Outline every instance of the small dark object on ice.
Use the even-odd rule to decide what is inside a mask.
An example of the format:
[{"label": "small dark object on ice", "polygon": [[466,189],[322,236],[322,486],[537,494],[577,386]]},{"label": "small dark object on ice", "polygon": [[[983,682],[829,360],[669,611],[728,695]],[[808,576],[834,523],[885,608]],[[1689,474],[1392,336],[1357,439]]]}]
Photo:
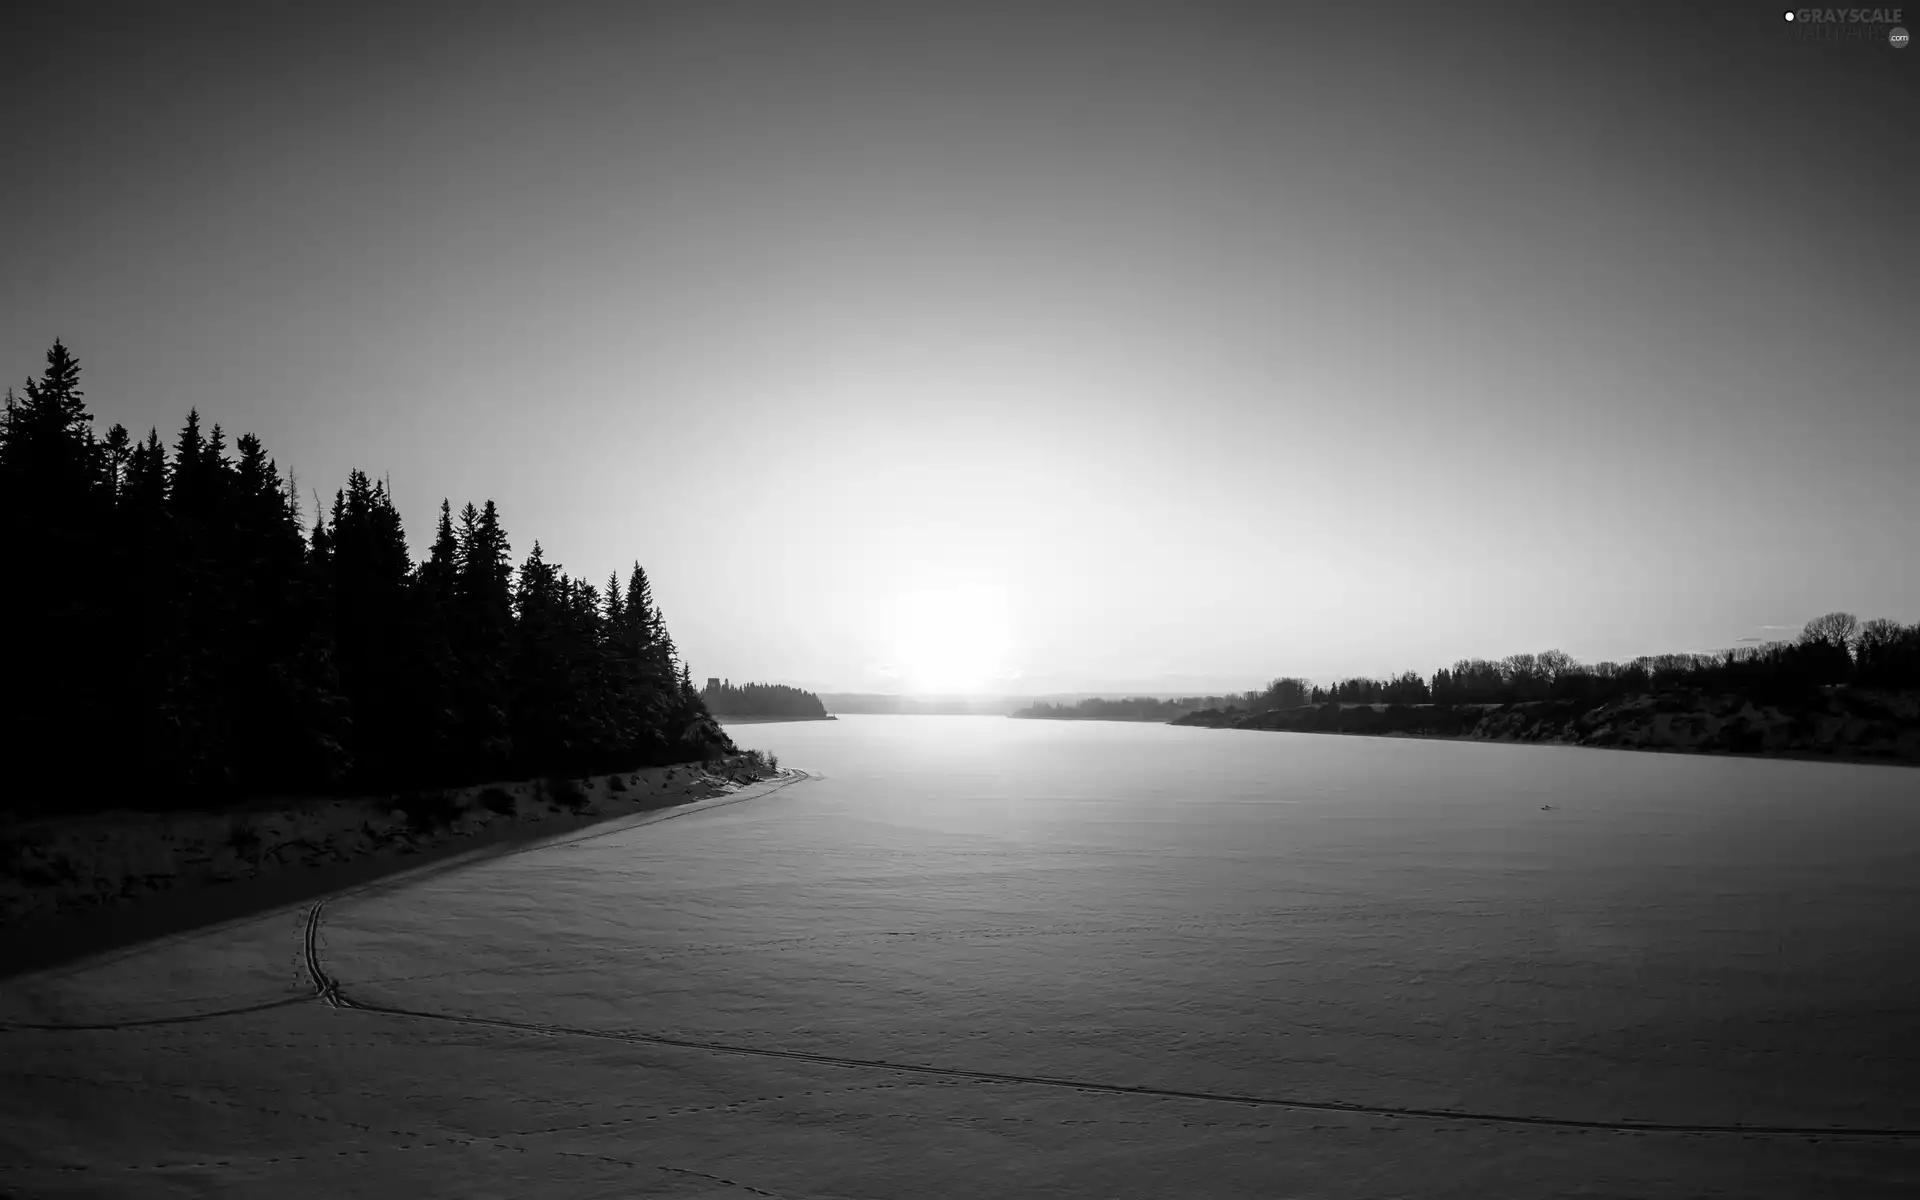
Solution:
[{"label": "small dark object on ice", "polygon": [[1551,810],[1553,806],[1549,805],[1541,805],[1541,811],[1546,811]]}]

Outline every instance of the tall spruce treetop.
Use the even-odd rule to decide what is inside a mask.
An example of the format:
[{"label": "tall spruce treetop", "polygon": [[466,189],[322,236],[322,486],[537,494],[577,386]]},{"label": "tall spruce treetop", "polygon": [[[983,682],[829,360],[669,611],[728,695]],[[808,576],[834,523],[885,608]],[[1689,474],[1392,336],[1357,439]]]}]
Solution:
[{"label": "tall spruce treetop", "polygon": [[24,427],[22,432],[32,436],[63,438],[91,435],[91,416],[84,403],[84,392],[79,385],[80,365],[63,343],[57,340],[46,354],[47,368],[40,379],[25,382],[26,400],[18,406],[16,418]]},{"label": "tall spruce treetop", "polygon": [[128,430],[122,424],[115,423],[101,443],[99,469],[108,495],[117,499],[123,486],[125,469],[131,457],[133,448]]},{"label": "tall spruce treetop", "polygon": [[375,586],[397,591],[411,575],[412,566],[400,517],[383,482],[375,484],[363,470],[351,471],[348,486],[336,494],[329,536],[337,571],[348,572],[342,582]]},{"label": "tall spruce treetop", "polygon": [[685,666],[679,662],[676,645],[666,628],[663,613],[657,606],[654,611],[654,636],[650,651],[659,676],[666,680],[670,689],[674,687],[676,673]]},{"label": "tall spruce treetop", "polygon": [[197,408],[190,410],[174,448],[174,466],[171,477],[168,499],[175,510],[182,513],[196,513],[203,507],[207,491],[205,484],[206,443]]},{"label": "tall spruce treetop", "polygon": [[625,618],[625,606],[622,591],[616,573],[611,573],[608,578],[605,601],[606,605],[606,619],[610,630],[617,632],[622,628]]},{"label": "tall spruce treetop", "polygon": [[660,615],[653,605],[653,584],[647,580],[647,570],[638,563],[634,563],[634,572],[626,584],[626,616],[636,651],[649,651],[660,635]]},{"label": "tall spruce treetop", "polygon": [[556,574],[554,566],[546,562],[541,544],[536,539],[527,559],[518,571],[518,585],[516,589],[516,604],[519,617],[523,622],[547,616],[548,608],[553,604],[563,577]]},{"label": "tall spruce treetop", "polygon": [[454,532],[449,501],[443,498],[439,512],[434,541],[431,546],[427,562],[423,566],[422,573],[432,586],[437,597],[443,597],[450,591],[458,568],[459,548]]},{"label": "tall spruce treetop", "polygon": [[330,564],[332,555],[332,540],[328,532],[325,514],[317,510],[314,526],[310,535],[310,542],[316,566],[323,568]]},{"label": "tall spruce treetop", "polygon": [[165,445],[158,438],[157,429],[151,428],[146,442],[134,446],[129,455],[121,495],[121,500],[144,512],[157,513],[165,502],[169,472]]},{"label": "tall spruce treetop", "polygon": [[255,517],[265,508],[277,516],[286,514],[286,507],[277,465],[266,453],[258,438],[251,434],[243,434],[236,442],[239,457],[237,468],[238,497],[245,515]]},{"label": "tall spruce treetop", "polygon": [[510,556],[511,549],[493,500],[489,500],[478,511],[470,501],[462,510],[457,538],[459,578],[463,596],[469,600],[491,601],[504,605],[510,597],[513,571]]},{"label": "tall spruce treetop", "polygon": [[241,568],[254,571],[271,559],[289,568],[301,557],[299,529],[289,508],[276,464],[267,455],[257,436],[245,433],[235,443],[240,456],[230,478],[231,523],[239,537],[238,548]]},{"label": "tall spruce treetop", "polygon": [[93,439],[91,420],[79,382],[80,364],[58,340],[46,354],[47,366],[42,378],[25,382],[25,400],[16,400],[9,391],[3,434],[0,438],[0,466],[19,488],[43,503],[71,505],[88,490],[93,480]]},{"label": "tall spruce treetop", "polygon": [[507,591],[512,571],[510,555],[511,547],[503,527],[494,501],[488,499],[482,508],[478,527],[482,541],[490,557],[490,583],[497,593],[504,595]]}]

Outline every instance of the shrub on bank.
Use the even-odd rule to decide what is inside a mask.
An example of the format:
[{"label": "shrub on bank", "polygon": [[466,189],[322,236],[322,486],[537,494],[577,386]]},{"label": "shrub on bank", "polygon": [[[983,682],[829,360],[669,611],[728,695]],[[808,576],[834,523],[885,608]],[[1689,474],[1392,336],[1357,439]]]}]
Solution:
[{"label": "shrub on bank", "polygon": [[453,791],[434,789],[414,792],[401,797],[397,805],[404,813],[408,827],[415,834],[430,832],[450,826],[457,820],[462,810]]},{"label": "shrub on bank", "polygon": [[557,776],[547,778],[543,783],[543,791],[550,804],[577,813],[587,805],[589,798],[574,779]]}]

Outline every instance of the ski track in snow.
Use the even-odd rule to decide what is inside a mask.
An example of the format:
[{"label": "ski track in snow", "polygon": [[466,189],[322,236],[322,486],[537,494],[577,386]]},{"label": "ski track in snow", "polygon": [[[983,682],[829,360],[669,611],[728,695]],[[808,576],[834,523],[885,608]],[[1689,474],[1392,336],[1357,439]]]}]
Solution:
[{"label": "ski track in snow", "polygon": [[[547,1148],[536,1150],[510,1141],[606,1124],[593,1122],[493,1136],[462,1137],[383,1127],[334,1116],[208,1096],[203,1090],[164,1085],[141,1079],[100,1079],[77,1075],[27,1071],[14,1074],[16,1079],[141,1093],[200,1105],[222,1106],[284,1120],[318,1122],[384,1138],[381,1146],[330,1151],[323,1155],[287,1154],[198,1159],[169,1159],[126,1165],[125,1169],[140,1172],[230,1168],[252,1162],[279,1165],[434,1148],[486,1149],[519,1154],[540,1153],[701,1180],[748,1194],[783,1200],[780,1194],[711,1173],[665,1164],[639,1162],[611,1155]],[[367,1008],[342,996],[339,983],[325,972],[320,955],[320,917],[329,899],[372,894],[412,885],[468,864],[459,860],[408,873],[401,879],[375,881],[311,904],[304,923],[302,955],[315,994],[199,1012],[107,1022],[69,1023],[0,1022],[0,1031],[99,1032],[189,1024],[317,1002],[332,1008]],[[652,824],[707,812],[764,797],[811,777],[803,771],[789,770],[782,782],[731,798],[608,823],[599,828],[526,846],[513,853],[554,849]],[[92,965],[120,961],[153,947],[149,944],[95,959]],[[228,928],[253,924],[279,916],[280,909],[226,924]],[[54,1167],[55,1172],[85,1174],[87,1167]]]},{"label": "ski track in snow", "polygon": [[[311,904],[304,926],[304,958],[314,995],[196,1013],[101,1023],[0,1023],[0,1030],[98,1031],[200,1022],[317,1001],[332,1008],[540,1035],[577,1037],[715,1053],[781,1059],[832,1067],[1113,1094],[1379,1117],[1633,1133],[1823,1138],[1920,1139],[1920,1129],[1586,1120],[1539,1114],[1481,1112],[1212,1092],[897,1062],[674,1037],[631,1030],[605,1030],[413,1009],[354,999],[322,963],[319,934],[325,909],[334,896]],[[887,931],[782,939],[722,946],[684,948],[676,953],[754,949],[800,943],[881,937],[940,938],[1079,935],[1091,932],[1153,932],[1178,927],[1231,928],[1235,923],[1177,921],[1162,925],[993,926],[967,930]],[[762,798],[811,776],[796,770],[787,781],[748,795],[672,811],[530,846],[516,853],[552,849]],[[341,895],[355,895],[415,884],[431,872],[398,882],[381,881]],[[774,1195],[711,1176],[702,1176],[760,1195]],[[386,983],[436,977],[401,976]]]},{"label": "ski track in snow", "polygon": [[1920,1139],[1920,1128],[1878,1128],[1766,1125],[1736,1125],[1584,1120],[1529,1114],[1505,1114],[1348,1103],[1297,1098],[1240,1095],[902,1063],[670,1037],[634,1031],[610,1031],[426,1011],[351,999],[320,967],[313,946],[326,901],[311,908],[308,921],[309,960],[314,972],[315,998],[334,1006],[387,1015],[546,1035],[562,1035],[730,1054],[776,1058],[843,1068],[875,1070],[1001,1083],[1063,1088],[1081,1091],[1372,1116],[1622,1132],[1711,1135]]},{"label": "ski track in snow", "polygon": [[[292,929],[300,909],[286,908],[227,924],[225,930],[284,918],[286,955],[282,987],[297,988],[304,977],[305,994],[236,1004],[231,988],[226,1005],[214,1008],[215,989],[174,984],[173,1003],[195,1005],[195,1011],[124,1019],[62,1022],[0,1020],[0,1032],[53,1037],[32,1067],[1,1073],[7,1079],[46,1088],[52,1097],[98,1095],[104,1111],[136,1111],[151,1101],[227,1114],[223,1119],[236,1129],[254,1128],[265,1117],[288,1127],[288,1135],[267,1138],[242,1136],[193,1142],[157,1141],[113,1166],[88,1169],[69,1153],[32,1169],[0,1165],[0,1195],[12,1195],[14,1183],[29,1185],[37,1178],[49,1191],[67,1187],[94,1195],[93,1189],[120,1172],[152,1173],[154,1179],[177,1177],[200,1194],[192,1180],[236,1180],[226,1186],[250,1195],[249,1182],[270,1178],[261,1171],[286,1171],[311,1183],[328,1179],[328,1169],[390,1182],[410,1171],[433,1171],[441,1156],[467,1155],[466,1169],[490,1180],[486,1163],[501,1163],[497,1187],[516,1177],[553,1182],[569,1176],[569,1186],[581,1187],[591,1178],[595,1196],[613,1188],[620,1194],[875,1197],[906,1194],[897,1178],[889,1191],[883,1161],[876,1175],[857,1175],[864,1182],[857,1192],[842,1185],[811,1187],[789,1175],[756,1178],[765,1170],[777,1170],[750,1145],[727,1147],[701,1140],[755,1119],[752,1112],[772,1106],[776,1124],[780,1114],[810,1114],[844,1136],[953,1155],[952,1166],[970,1162],[968,1138],[1106,1139],[1126,1162],[1122,1148],[1138,1140],[1141,1145],[1176,1143],[1182,1129],[1228,1139],[1242,1136],[1261,1139],[1277,1135],[1280,1111],[1323,1119],[1290,1121],[1284,1128],[1319,1139],[1331,1138],[1330,1146],[1352,1145],[1341,1138],[1426,1127],[1471,1156],[1479,1136],[1470,1130],[1511,1131],[1499,1136],[1503,1145],[1531,1130],[1574,1136],[1552,1145],[1572,1147],[1582,1144],[1579,1135],[1613,1135],[1626,1138],[1620,1145],[1685,1146],[1687,1138],[1700,1146],[1745,1139],[1756,1143],[1753,1151],[1728,1149],[1738,1155],[1763,1153],[1762,1144],[1785,1146],[1832,1141],[1864,1147],[1856,1153],[1880,1155],[1872,1180],[1905,1170],[1884,1156],[1920,1140],[1920,1128],[1869,1123],[1831,1125],[1687,1122],[1688,1108],[1657,1114],[1670,1119],[1585,1119],[1548,1112],[1395,1105],[1392,1091],[1369,1097],[1375,1103],[1337,1099],[1342,1084],[1336,1081],[1333,1098],[1239,1091],[1223,1076],[1192,1081],[1202,1085],[1191,1089],[1114,1081],[1110,1060],[1080,1061],[1080,1071],[1046,1074],[1030,1071],[1039,1063],[975,1061],[970,1066],[964,1045],[949,1061],[938,1051],[909,1051],[898,1058],[834,1053],[829,1041],[822,1050],[789,1049],[791,1029],[727,1027],[737,1036],[720,1039],[672,1034],[707,1031],[679,1024],[669,1015],[664,1023],[669,1033],[621,1027],[622,1017],[600,1023],[509,1019],[519,1012],[457,1011],[466,1006],[464,992],[441,989],[437,999],[408,1002],[413,994],[396,996],[384,989],[406,982],[458,980],[467,970],[422,970],[395,974],[375,969],[356,992],[355,952],[341,954],[339,924],[331,954],[327,938],[329,907],[347,899],[363,899],[406,891],[471,863],[452,860],[336,893],[306,907],[299,931]],[[938,910],[908,907],[897,920],[880,917],[892,929],[859,924],[861,909],[842,931],[806,932],[804,926],[792,936],[764,936],[794,928],[790,920],[757,930],[746,920],[728,920],[746,935],[737,941],[713,940],[714,930],[697,924],[661,927],[680,936],[695,935],[686,941],[622,949],[624,960],[639,963],[724,963],[727,955],[783,956],[788,951],[822,951],[823,961],[842,961],[839,948],[856,957],[883,946],[1037,942],[1034,954],[1050,954],[1048,939],[1114,937],[1116,946],[1138,945],[1138,935],[1192,936],[1237,939],[1242,933],[1271,937],[1278,921],[1319,920],[1347,907],[1345,893],[1312,887],[1311,880],[1292,890],[1293,903],[1230,906],[1213,919],[1168,911],[1166,920],[1154,920],[1147,910],[1112,913],[1116,920],[1103,920],[1094,912],[1062,913],[1064,921],[1047,921],[1045,911],[1006,912],[1013,920],[998,920],[999,906],[975,903],[979,924],[960,923],[913,927]],[[93,1049],[90,1037],[114,1032],[221,1023],[218,1043],[229,1054],[292,1052],[279,1069],[294,1064],[291,1078],[298,1079],[301,1055],[370,1051],[355,1054],[356,1061],[377,1067],[380,1053],[408,1046],[469,1046],[477,1057],[455,1060],[475,1064],[478,1075],[453,1074],[458,1089],[431,1091],[433,1085],[423,1076],[415,1087],[405,1087],[405,1072],[382,1088],[380,1076],[350,1072],[338,1081],[319,1111],[302,1110],[299,1092],[268,1077],[214,1068],[202,1070],[193,1064],[196,1046],[205,1045],[206,1033],[198,1041],[166,1034],[162,1042],[139,1042],[157,1048],[143,1059]],[[668,1053],[644,1070],[664,1077],[735,1081],[692,1088],[694,1094],[676,1092],[671,1083],[623,1095],[621,1086],[576,1095],[527,1093],[524,1104],[513,1102],[511,1064],[495,1077],[482,1064],[498,1054],[519,1054],[513,1044],[535,1045],[531,1040],[655,1048]],[[605,823],[589,830],[522,847],[486,861],[552,850],[565,852],[583,843],[760,799],[817,774],[782,771],[787,778],[746,793]],[[476,974],[512,982],[593,970],[589,963],[576,963],[567,938],[529,946],[538,961],[487,962]],[[813,1078],[702,1067],[692,1077],[671,1063],[677,1058],[795,1063],[799,1067],[826,1068],[849,1080],[844,1087]],[[1048,847],[1027,867],[1038,875],[1070,860],[1145,863],[1182,857],[1107,847]],[[944,845],[937,854],[898,853],[872,878],[883,880],[930,866],[936,879],[946,865],[938,860],[999,858],[999,851]],[[153,953],[164,969],[165,953],[188,937],[169,938],[89,961],[89,967]],[[1448,920],[1499,919],[1499,909],[1466,902],[1447,909]],[[1095,1105],[1091,1112],[1059,1103],[1014,1100],[1015,1091],[1039,1097],[1079,1094]],[[677,898],[654,911],[677,917],[710,919],[707,909]],[[95,1068],[77,1051],[71,1065],[51,1047],[66,1044],[69,1035],[88,1045]],[[501,1111],[484,1108],[486,1096],[509,1096],[504,1124],[481,1125]],[[1355,1194],[1406,1194],[1384,1186],[1368,1193],[1366,1180],[1354,1174],[1342,1180]],[[300,1031],[312,1021],[345,1023],[340,1029],[311,1039]],[[555,1062],[597,1062],[590,1051],[540,1051],[541,1055],[562,1054]],[[450,1102],[474,1115],[460,1118],[457,1128],[438,1127]],[[284,1009],[309,1006],[311,1016],[285,1015],[263,1022],[247,1018]],[[1532,985],[1559,988],[1581,986],[1578,980],[1534,979]],[[1401,910],[1385,904],[1370,903],[1367,912],[1391,918]],[[418,1031],[397,1036],[377,1033],[380,1027],[413,1025]],[[518,1008],[511,982],[496,997]],[[1131,1182],[1132,1188],[1152,1187],[1150,1171]],[[1123,1105],[1123,1100],[1156,1102],[1146,1111]],[[357,925],[348,926],[355,947],[366,935]],[[1230,1141],[1220,1142],[1220,1152],[1245,1154]],[[1853,1151],[1800,1150],[1795,1154],[1847,1154]],[[234,1146],[259,1153],[207,1153]],[[1037,1025],[1020,1033],[1045,1036],[1045,1026]],[[1292,1030],[1313,1028],[1310,1020],[1292,1022]],[[1213,1178],[1213,1163],[1201,1165],[1202,1177]],[[866,875],[834,874],[836,883]],[[808,853],[804,844],[790,846],[787,853]],[[1793,1117],[1795,1112],[1761,1113],[1758,1116]],[[618,1073],[623,1059],[604,1060]],[[175,1157],[164,1153],[178,1145],[186,1152]],[[313,1131],[311,1138],[293,1132],[304,1126]],[[1139,1031],[1114,1024],[1114,1033]],[[955,1177],[939,1181],[950,1189],[956,1185]],[[948,1102],[917,1098],[949,1095]],[[1614,1101],[1615,1113],[1633,1108]],[[1214,1091],[1206,1083],[1226,1083],[1228,1086]],[[676,1146],[698,1148],[686,1156]],[[806,964],[807,956],[782,960]],[[843,1034],[852,1026],[843,1021],[837,1026]],[[1393,1037],[1399,1031],[1382,1029],[1379,1034]],[[577,1164],[559,1169],[556,1160]],[[430,1035],[433,1026],[450,1032]],[[121,1184],[138,1176],[119,1175]],[[434,966],[432,956],[417,965]],[[1137,1159],[1145,1168],[1155,1159]],[[1004,1066],[1002,1070],[980,1069],[981,1066]]]}]

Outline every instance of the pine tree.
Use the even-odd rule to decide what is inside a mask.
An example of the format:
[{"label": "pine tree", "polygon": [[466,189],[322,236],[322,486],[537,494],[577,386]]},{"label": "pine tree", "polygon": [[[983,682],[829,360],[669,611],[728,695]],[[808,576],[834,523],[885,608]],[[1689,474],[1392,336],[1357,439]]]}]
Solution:
[{"label": "pine tree", "polygon": [[457,577],[460,551],[454,532],[449,501],[443,498],[438,517],[435,538],[430,548],[429,557],[422,569],[422,574],[437,602],[451,601]]},{"label": "pine tree", "polygon": [[210,490],[204,477],[206,465],[206,443],[200,427],[200,418],[196,407],[190,410],[185,424],[174,447],[174,467],[170,481],[169,503],[176,512],[185,515],[196,515],[204,509],[206,493]]},{"label": "pine tree", "polygon": [[257,437],[247,434],[236,442],[240,457],[232,480],[235,529],[232,586],[238,595],[240,620],[231,642],[232,689],[241,697],[239,751],[243,779],[250,789],[266,786],[319,787],[342,779],[348,764],[346,708],[319,613],[321,581],[311,568],[302,536],[297,502]]},{"label": "pine tree", "polygon": [[574,668],[573,677],[578,744],[582,769],[598,770],[615,761],[618,723],[613,674],[610,669],[611,647],[602,612],[603,600],[598,588],[586,580],[574,580],[570,593],[568,623]]},{"label": "pine tree", "polygon": [[123,424],[116,423],[110,428],[106,437],[99,445],[100,456],[97,468],[108,497],[117,499],[123,484],[126,467],[132,452],[129,433]]},{"label": "pine tree", "polygon": [[47,367],[40,379],[26,381],[24,400],[17,401],[10,389],[7,398],[4,435],[0,440],[0,472],[13,480],[17,495],[31,494],[48,503],[67,506],[69,510],[91,492],[94,479],[91,419],[79,384],[80,364],[58,339],[46,355]]},{"label": "pine tree", "polygon": [[165,501],[169,485],[169,474],[165,446],[158,440],[157,429],[150,429],[147,441],[133,448],[129,456],[121,496],[123,501],[144,511],[157,513]]},{"label": "pine tree", "polygon": [[564,758],[565,744],[563,714],[568,684],[563,651],[559,609],[561,580],[537,540],[517,575],[513,648],[509,674],[511,733],[515,752],[526,766],[541,762],[557,763]]},{"label": "pine tree", "polygon": [[509,657],[511,653],[512,619],[510,548],[493,502],[489,500],[481,511],[469,502],[462,510],[456,534],[456,570],[451,631],[457,667],[455,696],[456,750],[469,769],[485,777],[504,769],[513,759],[510,717]]},{"label": "pine tree", "polygon": [[454,647],[454,623],[457,598],[459,551],[449,502],[443,498],[428,558],[417,570],[414,586],[414,604],[418,639],[413,665],[419,701],[419,756],[424,774],[434,779],[467,781],[458,746],[460,670]]},{"label": "pine tree", "polygon": [[[46,370],[39,379],[26,381],[24,400],[9,392],[0,433],[0,546],[15,575],[0,592],[0,625],[12,649],[0,734],[9,740],[7,762],[26,765],[98,760],[110,705],[101,685],[112,665],[112,648],[98,638],[107,618],[113,571],[103,551],[110,536],[111,494],[101,486],[98,451],[79,381],[80,364],[58,340],[46,355]],[[12,784],[40,795],[48,785],[30,768]]]},{"label": "pine tree", "polygon": [[415,640],[410,599],[412,569],[401,522],[383,483],[374,483],[364,471],[353,470],[346,488],[336,492],[327,537],[327,566],[336,657],[340,680],[352,712],[352,752],[363,781],[407,779],[414,760],[417,705],[407,652]]}]

